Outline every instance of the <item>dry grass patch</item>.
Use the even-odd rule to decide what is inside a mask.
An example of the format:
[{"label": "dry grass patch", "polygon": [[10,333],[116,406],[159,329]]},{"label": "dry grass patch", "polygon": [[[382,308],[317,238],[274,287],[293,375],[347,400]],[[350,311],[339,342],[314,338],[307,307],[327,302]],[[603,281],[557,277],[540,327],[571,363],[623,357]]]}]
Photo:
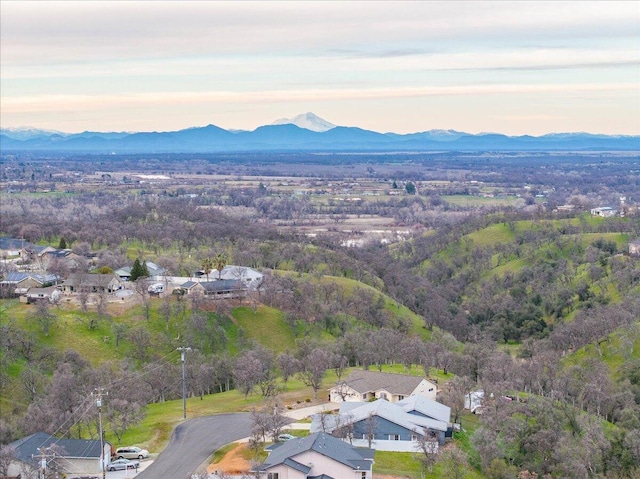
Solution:
[{"label": "dry grass patch", "polygon": [[207,473],[213,473],[216,471],[226,474],[236,475],[248,473],[250,469],[250,463],[248,458],[253,454],[248,448],[246,443],[239,443],[225,454],[220,461],[210,464],[207,468]]}]

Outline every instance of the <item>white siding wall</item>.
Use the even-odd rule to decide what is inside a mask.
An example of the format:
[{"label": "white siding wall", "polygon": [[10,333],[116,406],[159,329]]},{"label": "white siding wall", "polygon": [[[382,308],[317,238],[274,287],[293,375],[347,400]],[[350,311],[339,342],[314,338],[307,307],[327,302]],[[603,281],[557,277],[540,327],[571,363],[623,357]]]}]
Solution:
[{"label": "white siding wall", "polygon": [[[417,442],[413,441],[378,440],[371,441],[371,448],[377,450],[383,451],[404,452],[417,452],[418,450]],[[351,444],[357,447],[369,448],[369,442],[365,439],[353,439]],[[437,452],[438,446],[436,442],[434,446]]]},{"label": "white siding wall", "polygon": [[435,400],[437,393],[437,385],[425,379],[423,379],[413,392],[412,395],[414,394],[423,396],[429,399]]}]

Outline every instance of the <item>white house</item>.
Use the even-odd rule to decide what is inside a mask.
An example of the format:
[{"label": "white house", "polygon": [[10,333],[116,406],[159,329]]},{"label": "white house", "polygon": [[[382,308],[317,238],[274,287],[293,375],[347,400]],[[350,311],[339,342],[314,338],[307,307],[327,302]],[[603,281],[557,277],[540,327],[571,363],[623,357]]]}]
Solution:
[{"label": "white house", "polygon": [[607,217],[611,217],[615,216],[616,212],[615,208],[609,207],[597,207],[599,208],[594,208],[590,210],[591,215],[594,216]]},{"label": "white house", "polygon": [[435,400],[437,393],[437,385],[423,377],[372,371],[357,370],[352,372],[350,376],[333,387],[329,389],[329,401],[334,402],[361,402],[381,398],[393,403],[414,395],[420,395],[426,398]]}]

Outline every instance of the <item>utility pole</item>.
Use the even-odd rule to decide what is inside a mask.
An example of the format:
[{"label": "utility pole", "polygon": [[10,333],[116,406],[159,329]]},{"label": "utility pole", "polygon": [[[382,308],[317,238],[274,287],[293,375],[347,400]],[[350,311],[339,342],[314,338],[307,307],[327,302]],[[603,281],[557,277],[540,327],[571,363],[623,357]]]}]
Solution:
[{"label": "utility pole", "polygon": [[102,395],[108,395],[108,392],[104,392],[105,388],[99,387],[94,389],[93,396],[95,393],[96,399],[96,405],[98,409],[99,421],[100,448],[100,469],[102,472],[102,478],[105,479],[106,477],[106,467],[104,453],[104,441],[102,423]]},{"label": "utility pole", "polygon": [[47,459],[51,458],[52,460],[55,456],[55,453],[47,454],[47,450],[48,448],[43,446],[37,449],[41,453],[37,455],[32,455],[32,457],[36,459],[40,459],[40,472],[39,479],[46,479]]},{"label": "utility pole", "polygon": [[191,351],[191,347],[178,347],[177,350],[181,352],[182,370],[182,377],[183,393],[182,391],[183,399],[183,418],[186,419],[186,368],[185,370],[186,352]]}]

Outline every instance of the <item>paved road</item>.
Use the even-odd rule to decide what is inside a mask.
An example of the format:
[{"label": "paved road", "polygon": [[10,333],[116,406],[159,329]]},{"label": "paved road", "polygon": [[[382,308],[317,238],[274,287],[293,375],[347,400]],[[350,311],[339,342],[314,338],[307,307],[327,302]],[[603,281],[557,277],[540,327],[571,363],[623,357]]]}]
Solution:
[{"label": "paved road", "polygon": [[179,425],[174,431],[168,446],[155,460],[150,466],[137,475],[135,479],[186,479],[216,450],[226,444],[243,438],[250,435],[251,424],[250,413],[235,413],[196,418]]}]

